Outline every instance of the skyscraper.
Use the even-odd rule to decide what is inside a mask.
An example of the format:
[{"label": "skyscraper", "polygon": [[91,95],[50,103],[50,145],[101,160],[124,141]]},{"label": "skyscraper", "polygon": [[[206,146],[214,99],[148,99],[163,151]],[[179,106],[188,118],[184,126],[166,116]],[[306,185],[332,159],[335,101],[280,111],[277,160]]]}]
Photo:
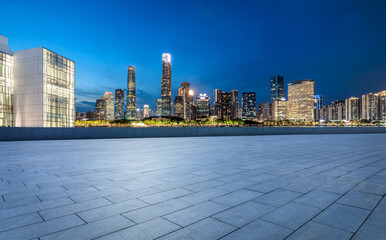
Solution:
[{"label": "skyscraper", "polygon": [[114,112],[114,116],[115,120],[122,119],[124,118],[124,91],[121,89],[116,89],[115,94]]},{"label": "skyscraper", "polygon": [[221,93],[222,93],[220,89],[215,89],[214,92],[214,108],[213,106],[214,111],[213,115],[217,116],[217,118],[221,119]]},{"label": "skyscraper", "polygon": [[287,118],[292,120],[299,121],[312,121],[314,118],[314,106],[315,102],[314,97],[314,80],[298,80],[288,83],[288,113]]},{"label": "skyscraper", "polygon": [[378,103],[379,107],[379,120],[385,121],[386,119],[386,90],[385,90],[378,93],[377,94],[379,97]]},{"label": "skyscraper", "polygon": [[171,115],[171,109],[172,105],[171,96],[171,55],[167,53],[163,53],[162,56],[162,68],[161,89],[161,98],[162,102],[161,115],[166,117],[170,117]]},{"label": "skyscraper", "polygon": [[271,77],[270,81],[271,83],[271,102],[278,100],[284,100],[284,89],[283,80],[283,76],[278,75],[276,76]]},{"label": "skyscraper", "polygon": [[178,96],[180,96],[182,97],[183,105],[183,118],[187,121],[188,121],[192,119],[192,107],[193,101],[192,97],[190,95],[191,90],[190,89],[190,84],[187,82],[183,82],[182,81],[181,86],[178,91]]},{"label": "skyscraper", "polygon": [[345,100],[346,119],[346,120],[351,121],[361,120],[360,119],[360,111],[359,98],[355,97],[350,97],[350,98]]},{"label": "skyscraper", "polygon": [[264,121],[267,120],[271,120],[272,118],[272,103],[267,103],[263,102],[258,104],[258,117],[259,119]]},{"label": "skyscraper", "polygon": [[221,119],[224,120],[232,120],[232,108],[231,93],[229,92],[222,92],[221,95],[221,112],[220,110],[221,115]]},{"label": "skyscraper", "polygon": [[184,119],[184,100],[183,96],[176,96],[174,102],[174,116],[180,118]]},{"label": "skyscraper", "polygon": [[197,103],[197,118],[207,118],[209,117],[210,109],[210,100],[209,96],[206,95],[208,94],[199,94],[196,101]]},{"label": "skyscraper", "polygon": [[231,90],[231,107],[232,111],[231,118],[233,120],[237,119],[239,114],[238,115],[239,109],[238,90]]},{"label": "skyscraper", "polygon": [[94,115],[93,119],[96,120],[105,120],[109,121],[114,120],[114,95],[110,92],[105,92],[103,96],[96,100]]},{"label": "skyscraper", "polygon": [[143,114],[143,118],[148,118],[150,116],[150,112],[149,105],[144,105]]},{"label": "skyscraper", "polygon": [[157,99],[156,102],[156,116],[160,117],[161,115],[162,117],[162,111],[163,103],[162,99]]},{"label": "skyscraper", "polygon": [[245,119],[254,119],[256,116],[256,92],[245,92],[247,93],[242,93],[242,118]]},{"label": "skyscraper", "polygon": [[130,120],[135,120],[137,115],[136,110],[136,89],[135,72],[135,68],[131,66],[129,66],[128,69],[127,88],[127,119]]},{"label": "skyscraper", "polygon": [[368,94],[362,95],[361,102],[362,103],[361,110],[362,119],[369,120],[378,120],[378,115],[379,107],[378,103],[379,99],[377,95],[378,94],[369,93]]},{"label": "skyscraper", "polygon": [[13,56],[8,45],[8,38],[0,35],[0,127],[13,127],[13,82],[12,78],[13,64]]}]

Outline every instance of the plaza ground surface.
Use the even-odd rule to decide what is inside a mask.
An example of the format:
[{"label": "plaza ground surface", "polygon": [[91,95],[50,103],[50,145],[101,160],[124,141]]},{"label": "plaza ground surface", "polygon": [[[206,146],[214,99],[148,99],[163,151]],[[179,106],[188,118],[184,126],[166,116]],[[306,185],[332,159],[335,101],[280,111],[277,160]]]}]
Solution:
[{"label": "plaza ground surface", "polygon": [[386,239],[386,134],[362,134],[358,135],[301,135],[221,137],[173,138],[45,141],[0,142],[0,239],[157,239],[361,239]]}]

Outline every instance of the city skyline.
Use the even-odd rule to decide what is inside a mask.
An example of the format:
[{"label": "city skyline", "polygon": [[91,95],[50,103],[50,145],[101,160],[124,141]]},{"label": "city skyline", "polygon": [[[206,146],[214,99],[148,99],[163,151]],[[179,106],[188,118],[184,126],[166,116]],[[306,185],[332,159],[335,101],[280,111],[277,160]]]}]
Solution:
[{"label": "city skyline", "polygon": [[[225,90],[237,89],[241,92],[256,92],[256,102],[269,102],[269,79],[276,75],[284,76],[285,85],[292,81],[309,78],[316,80],[315,93],[323,95],[325,103],[385,89],[385,59],[386,51],[382,44],[386,38],[383,28],[385,3],[380,1],[365,4],[357,1],[341,2],[300,2],[296,4],[287,2],[264,3],[244,1],[235,6],[227,1],[206,3],[198,2],[189,5],[179,2],[173,3],[167,18],[161,18],[170,4],[162,5],[156,2],[146,3],[131,3],[130,6],[135,14],[129,17],[126,13],[129,3],[114,3],[107,5],[97,2],[91,6],[84,3],[74,3],[76,8],[67,9],[72,18],[59,29],[53,28],[53,24],[43,20],[52,15],[50,11],[58,3],[48,6],[41,4],[40,9],[49,15],[32,16],[29,10],[36,5],[28,2],[14,3],[5,1],[4,5],[5,9],[16,9],[32,20],[22,25],[11,11],[5,11],[0,20],[11,24],[4,24],[1,34],[9,38],[10,45],[14,51],[41,46],[56,50],[76,62],[76,93],[77,111],[93,110],[96,100],[106,91],[113,91],[119,88],[125,90],[126,68],[133,65],[136,69],[137,81],[137,102],[140,107],[148,103],[151,109],[155,109],[155,102],[159,95],[159,83],[162,73],[159,67],[159,56],[164,52],[171,53],[173,60],[172,100],[177,94],[176,90],[182,82],[190,82],[195,93],[207,93],[212,100],[212,91],[217,88]],[[89,21],[99,21],[99,13],[103,10],[108,20],[95,27],[87,28]],[[230,22],[227,18],[234,6],[235,20]],[[284,22],[268,17],[273,13],[279,16]],[[133,27],[127,29],[121,28],[128,23]],[[167,24],[171,27],[163,31],[163,24]],[[87,12],[87,20],[83,19],[83,12]],[[84,11],[90,8],[94,11]]]}]

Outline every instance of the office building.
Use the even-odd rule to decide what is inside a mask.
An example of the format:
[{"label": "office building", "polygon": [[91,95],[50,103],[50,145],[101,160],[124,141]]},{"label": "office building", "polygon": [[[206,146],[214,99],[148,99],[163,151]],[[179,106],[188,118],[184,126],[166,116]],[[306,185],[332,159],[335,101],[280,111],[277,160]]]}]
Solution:
[{"label": "office building", "polygon": [[234,120],[238,119],[239,113],[238,115],[239,109],[239,105],[238,90],[231,90],[231,107],[232,111],[231,115],[231,119]]},{"label": "office building", "polygon": [[171,94],[171,55],[167,53],[163,53],[162,56],[162,68],[161,89],[161,101],[162,99],[161,115],[165,117],[170,117],[172,112],[171,109],[172,105]]},{"label": "office building", "polygon": [[242,119],[252,119],[256,118],[256,92],[245,92],[247,93],[242,93]]},{"label": "office building", "polygon": [[279,100],[284,100],[284,85],[283,76],[278,75],[276,76],[271,77],[270,81],[271,85],[271,102]]},{"label": "office building", "polygon": [[8,46],[8,38],[0,35],[0,127],[13,127],[13,81],[12,77],[13,65],[13,56],[11,50]]},{"label": "office building", "polygon": [[149,105],[144,105],[143,112],[143,118],[149,118],[150,116],[150,112]]},{"label": "office building", "polygon": [[359,98],[355,97],[351,97],[345,100],[346,119],[346,120],[351,121],[355,121],[360,120],[360,103]]},{"label": "office building", "polygon": [[176,96],[174,102],[174,116],[180,118],[184,119],[184,100],[183,96]]},{"label": "office building", "polygon": [[124,118],[124,91],[121,89],[116,89],[115,94],[114,112],[115,120],[122,119]]},{"label": "office building", "polygon": [[135,68],[131,66],[128,67],[127,87],[127,119],[130,120],[135,120],[137,116],[136,109],[136,87],[135,72]]},{"label": "office building", "polygon": [[314,107],[315,103],[314,96],[314,80],[299,80],[297,81],[293,81],[288,84],[288,106],[287,119],[298,121],[312,121],[314,118]]},{"label": "office building", "polygon": [[210,100],[209,96],[206,95],[208,94],[199,94],[197,97],[196,101],[197,103],[197,118],[208,118],[210,114]]},{"label": "office building", "polygon": [[109,121],[114,120],[114,95],[110,92],[105,92],[103,96],[101,96],[99,100],[98,98],[96,101],[95,109],[93,119],[96,120],[104,120]]},{"label": "office building", "polygon": [[315,95],[314,98],[314,119],[318,121],[318,120],[322,119],[320,117],[321,110],[323,106],[323,97],[320,95]]},{"label": "office building", "polygon": [[272,120],[272,103],[267,103],[263,102],[258,104],[258,119],[264,121],[268,120]]},{"label": "office building", "polygon": [[157,99],[156,102],[156,116],[160,117],[161,115],[162,117],[162,109],[163,103],[162,99]]},{"label": "office building", "polygon": [[287,116],[287,111],[288,103],[287,101],[279,100],[274,100],[272,104],[272,120],[279,121],[281,121],[286,120]]},{"label": "office building", "polygon": [[221,111],[220,109],[221,115],[221,119],[224,120],[232,120],[232,100],[231,93],[229,92],[222,92],[221,95]]},{"label": "office building", "polygon": [[13,107],[14,126],[19,127],[74,127],[75,119],[75,62],[71,60],[42,47],[37,48],[13,52],[14,80],[14,109]]},{"label": "office building", "polygon": [[215,117],[216,115],[219,120],[221,117],[221,93],[222,93],[220,89],[215,89],[214,92],[214,97],[213,114]]},{"label": "office building", "polygon": [[136,120],[141,120],[145,117],[142,116],[144,116],[144,112],[143,109],[136,109]]},{"label": "office building", "polygon": [[[182,97],[183,111],[183,118],[187,121],[191,120],[192,118],[192,112],[193,98],[193,94],[191,89],[190,88],[190,84],[187,82],[183,82],[182,81],[181,86],[178,90],[178,96]],[[179,97],[176,101],[180,101]],[[177,114],[180,114],[180,112],[177,112]],[[176,113],[175,111],[175,116],[177,116]]]}]

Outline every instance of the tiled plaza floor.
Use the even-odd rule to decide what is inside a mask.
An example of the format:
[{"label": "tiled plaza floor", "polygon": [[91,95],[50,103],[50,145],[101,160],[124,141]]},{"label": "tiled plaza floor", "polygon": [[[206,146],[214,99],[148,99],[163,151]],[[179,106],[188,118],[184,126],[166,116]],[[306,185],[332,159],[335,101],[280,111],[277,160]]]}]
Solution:
[{"label": "tiled plaza floor", "polygon": [[0,142],[0,239],[136,239],[329,239],[386,239],[386,134],[360,135],[308,135],[178,138],[45,141]]}]

